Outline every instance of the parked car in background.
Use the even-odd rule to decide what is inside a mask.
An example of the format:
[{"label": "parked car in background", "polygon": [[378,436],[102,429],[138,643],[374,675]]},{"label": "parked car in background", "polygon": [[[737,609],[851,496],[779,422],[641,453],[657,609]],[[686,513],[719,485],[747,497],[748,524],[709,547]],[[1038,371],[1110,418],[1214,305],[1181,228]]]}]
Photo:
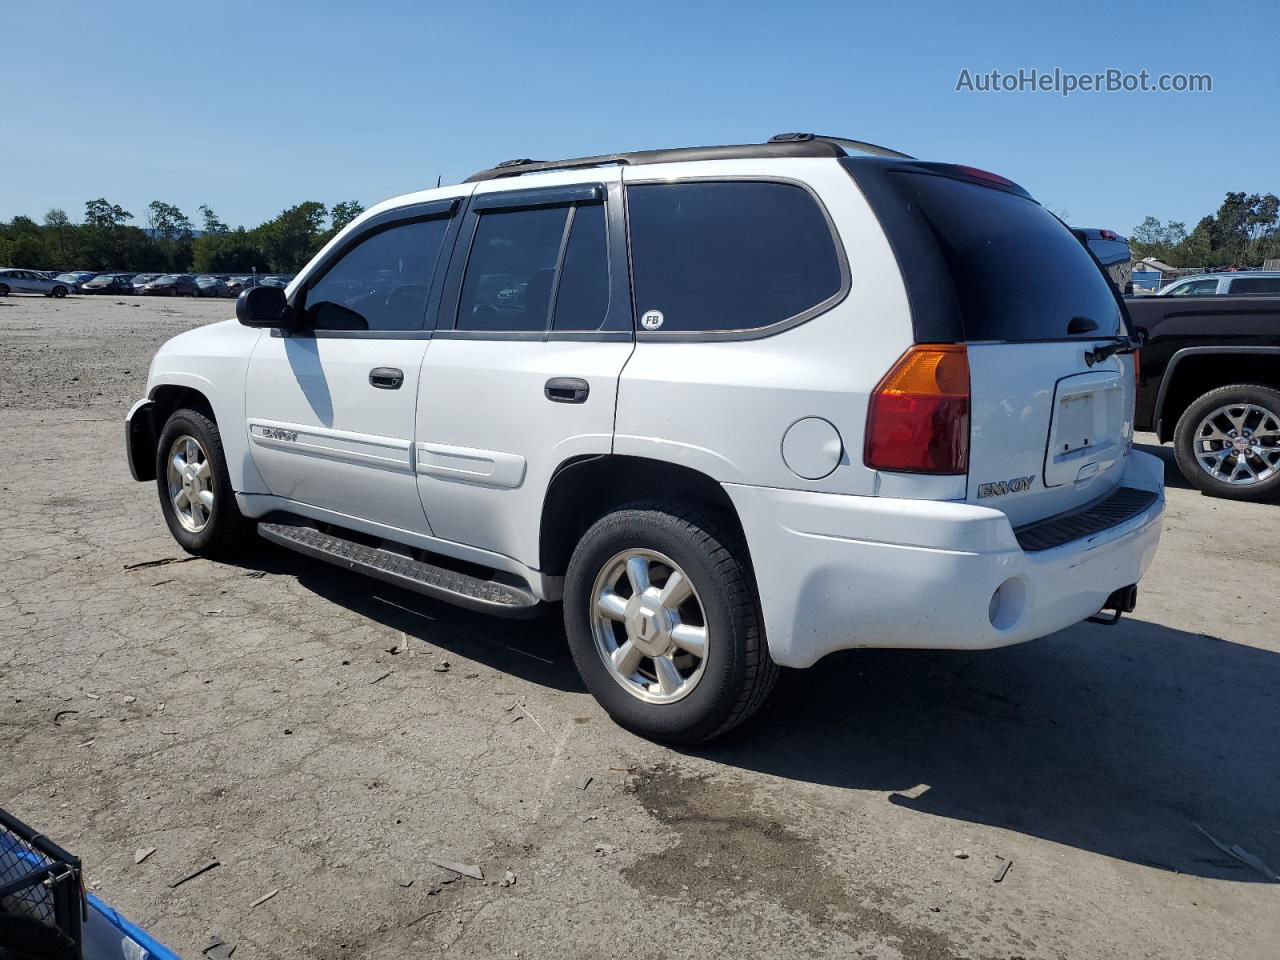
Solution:
[{"label": "parked car in background", "polygon": [[153,273],[142,273],[134,276],[131,281],[134,293],[141,293],[141,289],[144,285],[160,278],[163,274]]},{"label": "parked car in background", "polygon": [[164,296],[188,296],[195,297],[200,295],[199,287],[193,277],[189,275],[171,275],[161,276],[143,285],[141,289],[137,291],[143,295]]},{"label": "parked car in background", "polygon": [[226,282],[219,278],[210,276],[199,276],[195,278],[198,289],[198,295],[204,297],[213,297],[228,298],[234,296]]},{"label": "parked car in background", "polygon": [[70,271],[61,273],[52,279],[56,282],[61,283],[66,285],[71,293],[80,293],[83,284],[97,276],[97,272],[87,271]]},{"label": "parked car in background", "polygon": [[81,285],[81,292],[87,294],[131,294],[134,289],[131,274],[105,273],[97,276]]},{"label": "parked car in background", "polygon": [[1147,334],[1140,352],[1140,368],[1135,415],[1136,429],[1154,431],[1161,442],[1173,441],[1177,465],[1188,482],[1209,495],[1240,500],[1263,500],[1280,495],[1280,296],[1225,296],[1147,297],[1125,301],[1133,325]]},{"label": "parked car in background", "polygon": [[251,289],[263,284],[261,278],[254,276],[233,276],[228,279],[228,285],[234,295],[238,296],[240,292],[246,289]]},{"label": "parked car in background", "polygon": [[1131,292],[1130,281],[1133,270],[1132,254],[1126,237],[1120,235],[1113,230],[1102,228],[1072,228],[1072,232],[1083,242],[1104,268],[1116,289],[1122,294]]},{"label": "parked car in background", "polygon": [[38,271],[19,269],[0,270],[0,296],[6,296],[12,293],[40,294],[61,298],[74,291],[70,283],[50,279]]},{"label": "parked car in background", "polygon": [[1246,271],[1201,274],[1176,280],[1158,291],[1157,296],[1220,296],[1233,294],[1238,295],[1280,295],[1280,272]]},{"label": "parked car in background", "polygon": [[292,275],[287,276],[281,275],[273,275],[261,278],[261,285],[283,288],[293,279]]}]

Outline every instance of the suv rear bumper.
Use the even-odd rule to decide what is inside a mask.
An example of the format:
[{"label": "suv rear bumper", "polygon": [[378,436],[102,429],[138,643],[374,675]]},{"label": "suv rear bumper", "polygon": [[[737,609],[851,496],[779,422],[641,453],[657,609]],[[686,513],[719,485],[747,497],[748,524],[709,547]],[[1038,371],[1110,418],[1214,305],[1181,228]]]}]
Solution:
[{"label": "suv rear bumper", "polygon": [[1147,508],[1121,523],[1050,549],[1028,552],[1021,548],[1005,513],[967,503],[851,496],[725,484],[743,523],[757,580],[771,654],[781,666],[807,667],[829,652],[856,647],[986,649],[1027,641],[1062,629],[1096,614],[1113,591],[1139,581],[1149,566],[1159,542],[1164,507],[1163,464],[1156,456],[1131,451],[1121,484],[1153,492],[1157,497]]}]

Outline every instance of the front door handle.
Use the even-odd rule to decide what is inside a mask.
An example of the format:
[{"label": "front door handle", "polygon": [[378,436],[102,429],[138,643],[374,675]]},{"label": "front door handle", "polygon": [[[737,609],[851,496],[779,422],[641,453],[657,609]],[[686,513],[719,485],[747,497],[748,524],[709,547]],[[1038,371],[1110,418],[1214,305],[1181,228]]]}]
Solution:
[{"label": "front door handle", "polygon": [[403,383],[404,379],[403,371],[397,368],[389,367],[378,367],[370,371],[369,380],[372,386],[382,389],[399,389]]},{"label": "front door handle", "polygon": [[544,391],[547,398],[553,402],[581,404],[585,402],[589,394],[589,383],[581,378],[558,377],[547,380]]}]

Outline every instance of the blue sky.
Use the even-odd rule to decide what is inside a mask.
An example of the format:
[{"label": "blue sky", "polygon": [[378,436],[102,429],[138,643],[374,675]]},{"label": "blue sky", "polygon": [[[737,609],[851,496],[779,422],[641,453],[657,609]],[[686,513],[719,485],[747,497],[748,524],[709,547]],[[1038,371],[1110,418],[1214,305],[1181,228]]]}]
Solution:
[{"label": "blue sky", "polygon": [[[1270,3],[1051,4],[792,2],[524,3],[132,3],[7,4],[0,81],[7,105],[0,151],[0,219],[62,207],[79,220],[85,200],[104,195],[142,218],[150,199],[175,203],[192,215],[206,202],[231,224],[253,225],[302,200],[375,202],[519,156],[548,158],[664,146],[749,142],[789,129],[833,133],[891,145],[919,157],[968,163],[1008,175],[1076,224],[1129,230],[1147,214],[1193,222],[1217,208],[1225,191],[1280,192],[1280,60],[1271,49],[1280,33],[1280,4]],[[1105,70],[1211,73],[1213,93],[956,93],[959,73],[1057,68],[1082,74]]]}]

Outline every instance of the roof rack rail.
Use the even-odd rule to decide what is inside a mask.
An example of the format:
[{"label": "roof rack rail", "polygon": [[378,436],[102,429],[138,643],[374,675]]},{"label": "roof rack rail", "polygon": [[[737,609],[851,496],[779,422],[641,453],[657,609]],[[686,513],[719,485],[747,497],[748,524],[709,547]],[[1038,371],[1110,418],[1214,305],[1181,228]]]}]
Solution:
[{"label": "roof rack rail", "polygon": [[478,182],[538,172],[615,165],[639,165],[685,161],[762,158],[805,157],[838,158],[848,156],[848,151],[899,159],[915,159],[906,154],[873,144],[855,140],[804,133],[783,133],[770,138],[766,143],[648,150],[551,161],[539,161],[523,158],[504,161],[491,168],[473,174],[463,182]]}]

